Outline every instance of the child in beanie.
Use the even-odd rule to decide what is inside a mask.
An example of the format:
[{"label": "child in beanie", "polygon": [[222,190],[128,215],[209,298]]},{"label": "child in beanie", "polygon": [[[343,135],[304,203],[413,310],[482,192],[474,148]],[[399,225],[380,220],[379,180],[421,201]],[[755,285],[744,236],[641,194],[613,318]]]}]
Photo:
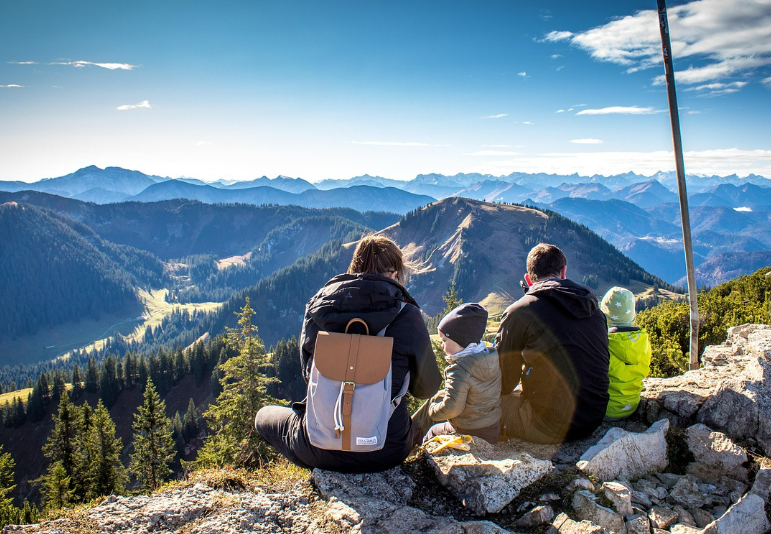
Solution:
[{"label": "child in beanie", "polygon": [[486,329],[488,313],[480,304],[470,303],[457,306],[439,323],[438,332],[449,364],[445,370],[445,388],[428,401],[412,416],[413,422],[419,429],[424,443],[435,436],[445,434],[469,434],[477,436],[491,443],[496,443],[499,437],[501,412],[500,403],[501,377],[497,351],[486,346],[482,339]]},{"label": "child in beanie", "polygon": [[633,326],[636,314],[635,309],[635,297],[627,288],[613,287],[604,295],[600,307],[607,319],[610,357],[609,374],[609,392],[610,398],[606,412],[606,418],[619,419],[628,417],[635,411],[639,403],[644,378],[648,376],[651,358],[651,347],[647,333],[640,328]]}]

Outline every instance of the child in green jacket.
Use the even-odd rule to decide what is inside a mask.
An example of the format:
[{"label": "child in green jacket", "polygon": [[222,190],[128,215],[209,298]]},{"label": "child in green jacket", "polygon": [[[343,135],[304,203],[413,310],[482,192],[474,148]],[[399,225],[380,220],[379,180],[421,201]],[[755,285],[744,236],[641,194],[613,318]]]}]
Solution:
[{"label": "child in green jacket", "polygon": [[639,403],[644,378],[649,374],[651,355],[651,346],[647,333],[640,328],[632,325],[636,317],[634,295],[627,289],[613,286],[604,296],[600,308],[607,317],[610,359],[609,370],[609,393],[610,397],[605,416],[611,419],[623,419],[634,413]]}]

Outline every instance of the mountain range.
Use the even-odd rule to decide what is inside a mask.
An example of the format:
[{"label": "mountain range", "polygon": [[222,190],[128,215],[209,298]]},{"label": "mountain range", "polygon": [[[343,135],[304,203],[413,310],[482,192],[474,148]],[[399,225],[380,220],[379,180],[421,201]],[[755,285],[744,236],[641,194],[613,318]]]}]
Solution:
[{"label": "mountain range", "polygon": [[[220,181],[208,183],[192,178],[172,179],[114,167],[100,168],[91,165],[68,175],[28,184],[20,182],[0,182],[0,191],[39,191],[99,204],[123,202],[149,203],[175,199],[189,199],[211,204],[291,205],[316,208],[345,207],[361,211],[372,210],[402,214],[440,199],[456,196],[499,203],[517,203],[556,211],[594,230],[650,272],[671,283],[680,283],[685,277],[676,178],[673,172],[661,172],[649,177],[631,173],[609,176],[592,176],[514,173],[503,176],[473,173],[452,175],[421,174],[406,182],[366,174],[345,180],[324,180],[314,183],[301,179],[282,176],[271,179],[263,177],[244,182]],[[743,178],[734,176],[688,176],[688,187],[695,262],[697,267],[710,260],[718,267],[700,270],[699,285],[714,285],[726,280],[720,272],[737,272],[732,268],[719,268],[723,253],[753,253],[771,250],[771,188],[770,179],[754,175]]]}]

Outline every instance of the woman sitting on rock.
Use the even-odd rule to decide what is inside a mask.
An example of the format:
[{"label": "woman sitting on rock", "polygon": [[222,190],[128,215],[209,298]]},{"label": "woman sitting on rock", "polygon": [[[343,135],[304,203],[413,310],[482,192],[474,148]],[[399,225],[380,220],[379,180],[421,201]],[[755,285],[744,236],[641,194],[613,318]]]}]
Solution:
[{"label": "woman sitting on rock", "polygon": [[[386,337],[393,338],[390,397],[397,404],[399,396],[404,394],[405,381],[409,380],[407,390],[416,398],[429,399],[438,389],[441,379],[432,349],[428,332],[418,307],[403,285],[407,270],[400,250],[394,242],[384,236],[369,236],[362,239],[357,246],[347,272],[331,279],[307,303],[300,341],[303,379],[309,381],[319,331],[343,333],[352,318],[363,319],[371,336],[381,332]],[[256,416],[255,425],[259,434],[294,464],[307,468],[319,468],[344,472],[373,472],[387,470],[402,463],[409,453],[420,429],[412,425],[406,402],[399,402],[388,421],[386,438],[380,449],[367,452],[321,448],[312,443],[308,433],[306,412],[307,404],[303,401],[290,407],[269,406],[261,409]]]}]

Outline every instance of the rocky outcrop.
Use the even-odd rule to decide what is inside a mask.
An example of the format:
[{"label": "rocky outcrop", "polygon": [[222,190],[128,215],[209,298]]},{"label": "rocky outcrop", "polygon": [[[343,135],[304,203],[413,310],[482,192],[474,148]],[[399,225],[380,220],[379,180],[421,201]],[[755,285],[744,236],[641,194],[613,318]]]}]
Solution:
[{"label": "rocky outcrop", "polygon": [[195,476],[151,496],[109,497],[95,506],[74,511],[57,520],[24,527],[6,527],[2,533],[56,534],[81,532],[138,533],[161,532],[209,533],[218,532],[274,532],[318,534],[332,532],[499,534],[507,532],[534,532],[554,534],[763,534],[771,529],[767,509],[771,487],[771,460],[761,457],[771,451],[771,326],[747,325],[731,329],[725,345],[706,348],[704,367],[675,378],[647,380],[638,417],[604,425],[588,439],[559,445],[540,445],[514,440],[494,445],[475,439],[467,452],[430,445],[402,467],[380,473],[356,475],[314,470],[309,479],[277,488],[257,485],[223,486]]},{"label": "rocky outcrop", "polygon": [[650,423],[664,417],[683,427],[695,422],[702,423],[711,429],[722,432],[735,439],[742,440],[759,448],[765,456],[771,456],[771,325],[743,325],[728,329],[727,341],[722,345],[708,347],[704,350],[702,367],[671,378],[646,380],[640,407]]}]

